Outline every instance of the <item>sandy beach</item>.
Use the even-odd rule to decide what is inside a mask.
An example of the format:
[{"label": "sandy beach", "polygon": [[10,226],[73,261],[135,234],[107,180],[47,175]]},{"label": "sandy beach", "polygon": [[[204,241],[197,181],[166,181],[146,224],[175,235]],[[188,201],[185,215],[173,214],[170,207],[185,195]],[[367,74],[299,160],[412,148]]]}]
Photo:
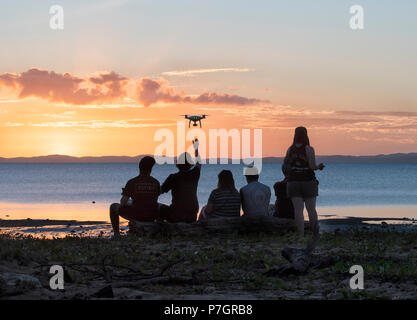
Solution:
[{"label": "sandy beach", "polygon": [[[272,272],[286,264],[280,250],[287,246],[302,248],[312,236],[307,234],[304,238],[292,232],[280,234],[220,235],[213,237],[184,237],[168,238],[160,236],[139,237],[134,235],[126,235],[117,240],[111,239],[108,222],[83,222],[55,220],[0,220],[0,275],[23,274],[31,278],[13,286],[13,290],[0,280],[0,295],[2,299],[417,299],[417,265],[416,261],[417,239],[417,224],[414,220],[392,219],[369,219],[353,218],[343,219],[327,217],[321,220],[321,237],[314,253],[319,256],[331,257],[333,263],[322,268],[312,269],[302,275],[277,275]],[[365,290],[353,291],[348,288],[350,265],[362,265],[365,272]],[[65,289],[54,291],[49,288],[49,267],[54,264],[63,265],[65,270]],[[48,233],[53,228],[59,228],[64,237],[48,237],[40,233],[29,236],[23,230],[34,229]],[[5,234],[5,230],[21,230],[16,234]]]}]

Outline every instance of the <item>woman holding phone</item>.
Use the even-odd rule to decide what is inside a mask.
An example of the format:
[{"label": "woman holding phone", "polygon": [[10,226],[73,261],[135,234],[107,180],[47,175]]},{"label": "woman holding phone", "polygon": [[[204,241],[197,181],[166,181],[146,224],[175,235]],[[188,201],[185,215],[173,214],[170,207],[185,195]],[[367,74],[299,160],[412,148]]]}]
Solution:
[{"label": "woman holding phone", "polygon": [[292,146],[288,148],[284,162],[283,169],[288,175],[287,192],[287,196],[291,198],[294,207],[295,221],[298,231],[304,235],[304,217],[303,212],[305,204],[309,217],[310,227],[313,232],[319,232],[318,218],[316,208],[316,198],[318,195],[318,182],[315,176],[314,170],[322,170],[325,166],[321,163],[316,166],[315,152],[309,141],[306,127],[296,127]]}]

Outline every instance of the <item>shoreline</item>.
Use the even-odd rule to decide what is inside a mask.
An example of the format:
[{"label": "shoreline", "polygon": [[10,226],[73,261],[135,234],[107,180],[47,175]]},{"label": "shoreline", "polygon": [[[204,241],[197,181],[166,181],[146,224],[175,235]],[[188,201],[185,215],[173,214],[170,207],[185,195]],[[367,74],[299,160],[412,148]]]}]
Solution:
[{"label": "shoreline", "polygon": [[[28,219],[0,219],[0,235],[5,234],[18,237],[29,236],[40,238],[62,238],[68,236],[95,237],[111,237],[112,233],[111,224],[107,221],[88,221],[66,220],[34,219],[26,218]],[[320,229],[320,233],[328,233],[338,231],[356,230],[361,231],[382,231],[413,232],[417,231],[417,220],[412,218],[389,218],[381,217],[377,218],[367,217],[344,217],[333,215],[319,215]],[[121,218],[120,226],[123,235],[127,230],[128,222]]]}]

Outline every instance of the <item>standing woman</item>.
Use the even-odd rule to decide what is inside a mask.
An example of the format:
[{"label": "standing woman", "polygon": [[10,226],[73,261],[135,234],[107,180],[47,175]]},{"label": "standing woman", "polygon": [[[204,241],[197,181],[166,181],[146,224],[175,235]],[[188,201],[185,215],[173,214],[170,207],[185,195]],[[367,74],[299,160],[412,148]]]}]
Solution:
[{"label": "standing woman", "polygon": [[318,195],[318,182],[315,176],[314,170],[321,170],[325,167],[321,162],[317,167],[315,157],[315,151],[310,145],[306,127],[296,127],[293,143],[288,150],[284,162],[284,170],[288,175],[287,192],[287,196],[291,198],[294,207],[295,221],[298,231],[304,235],[304,219],[303,212],[305,204],[309,217],[310,227],[313,232],[318,232],[319,228],[316,207],[316,198]]}]

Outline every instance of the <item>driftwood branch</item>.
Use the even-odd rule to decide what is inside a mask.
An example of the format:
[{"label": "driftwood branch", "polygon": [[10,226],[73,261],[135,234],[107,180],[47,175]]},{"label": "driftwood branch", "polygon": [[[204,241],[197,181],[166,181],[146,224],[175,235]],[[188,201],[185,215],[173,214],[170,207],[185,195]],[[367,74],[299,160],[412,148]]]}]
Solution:
[{"label": "driftwood branch", "polygon": [[290,262],[290,263],[283,266],[277,269],[270,269],[265,275],[272,276],[278,275],[297,274],[302,274],[308,272],[309,269],[314,268],[323,268],[333,264],[334,260],[332,257],[323,257],[312,254],[317,245],[319,238],[319,230],[317,226],[314,231],[312,240],[307,244],[306,248],[301,249],[288,247],[284,248],[281,253],[284,258]]},{"label": "driftwood branch", "polygon": [[[140,236],[151,235],[174,236],[198,236],[210,234],[229,234],[237,232],[238,234],[259,233],[273,233],[278,234],[296,230],[294,220],[290,219],[286,219],[267,216],[251,217],[243,217],[231,218],[212,219],[190,223],[178,223],[156,222],[146,222],[130,221],[129,226],[129,232]],[[306,222],[304,227],[308,229],[310,223]]]},{"label": "driftwood branch", "polygon": [[[143,281],[144,283],[153,279],[157,279],[163,277],[165,272],[167,271],[175,265],[184,261],[183,259],[178,260],[169,262],[159,268],[158,272],[146,274],[139,270],[134,269],[129,267],[112,263],[106,263],[107,259],[111,256],[106,255],[101,261],[100,263],[78,263],[64,264],[64,271],[68,268],[81,273],[88,273],[93,275],[98,278],[102,278],[108,283],[113,283],[116,279],[125,280],[129,280],[130,283]],[[46,264],[41,264],[37,267],[50,267],[50,265]],[[127,270],[127,272],[114,272],[121,269]]]}]

